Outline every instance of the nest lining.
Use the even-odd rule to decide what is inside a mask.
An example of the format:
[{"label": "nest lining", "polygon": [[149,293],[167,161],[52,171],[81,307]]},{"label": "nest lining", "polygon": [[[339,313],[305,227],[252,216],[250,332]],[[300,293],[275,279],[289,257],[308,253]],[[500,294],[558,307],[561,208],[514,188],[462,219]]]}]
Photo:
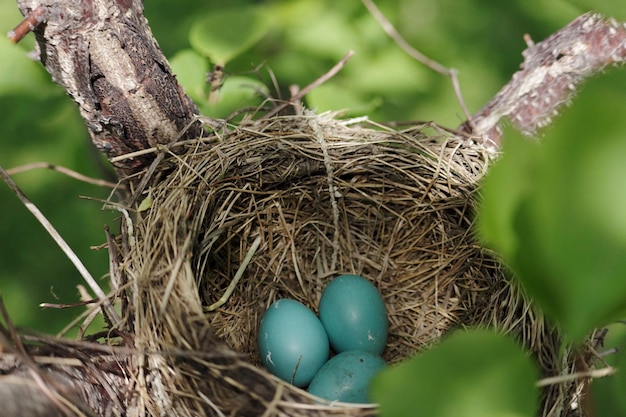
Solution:
[{"label": "nest lining", "polygon": [[[365,128],[325,115],[303,114],[244,123],[233,129],[217,133],[209,145],[199,139],[183,156],[172,156],[167,177],[149,189],[154,203],[147,212],[139,213],[127,238],[130,246],[124,268],[130,286],[127,315],[135,330],[137,348],[162,352],[185,350],[204,353],[185,361],[171,361],[165,356],[153,356],[140,366],[145,394],[137,404],[159,414],[175,411],[180,415],[373,415],[376,408],[351,405],[332,406],[313,401],[305,392],[284,384],[257,366],[256,330],[262,314],[272,301],[284,297],[294,298],[315,310],[324,286],[339,273],[355,273],[370,279],[383,295],[389,314],[390,335],[384,358],[394,363],[431,345],[453,327],[488,325],[516,335],[536,354],[546,373],[557,373],[558,335],[549,329],[508,282],[501,266],[476,241],[471,233],[477,183],[486,172],[490,157],[483,148],[422,124],[403,131]],[[206,310],[225,293],[257,237],[261,243],[225,304],[213,311]],[[545,393],[545,415],[559,415],[571,386],[557,386]]]}]

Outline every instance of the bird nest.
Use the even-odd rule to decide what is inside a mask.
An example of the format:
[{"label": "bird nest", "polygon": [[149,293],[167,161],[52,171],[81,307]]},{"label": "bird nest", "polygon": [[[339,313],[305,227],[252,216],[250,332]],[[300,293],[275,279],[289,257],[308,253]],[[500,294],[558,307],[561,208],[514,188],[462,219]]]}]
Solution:
[{"label": "bird nest", "polygon": [[[468,326],[489,326],[513,335],[534,353],[545,375],[560,374],[574,363],[559,353],[559,335],[547,326],[508,280],[506,271],[476,239],[472,232],[478,183],[485,174],[491,158],[486,150],[432,125],[418,125],[399,131],[338,120],[331,115],[308,114],[250,121],[216,130],[210,137],[187,142],[185,152],[170,155],[142,196],[148,199],[136,216],[123,222],[124,251],[120,268],[123,312],[134,337],[134,348],[146,354],[133,364],[138,395],[132,398],[129,410],[146,410],[152,415],[375,416],[376,406],[327,404],[267,373],[260,365],[255,342],[261,314],[274,300],[285,297],[296,299],[315,310],[324,286],[339,273],[354,273],[367,278],[380,290],[389,314],[389,342],[382,356],[392,364],[430,347],[451,329]],[[564,414],[577,385],[569,383],[544,389],[543,416]]]}]

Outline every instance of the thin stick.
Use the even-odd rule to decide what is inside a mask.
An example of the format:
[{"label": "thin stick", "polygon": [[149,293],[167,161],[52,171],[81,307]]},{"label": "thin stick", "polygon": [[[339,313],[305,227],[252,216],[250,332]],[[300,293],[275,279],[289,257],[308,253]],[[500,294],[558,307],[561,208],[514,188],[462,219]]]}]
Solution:
[{"label": "thin stick", "polygon": [[7,173],[11,175],[36,169],[47,169],[55,171],[80,181],[94,185],[110,188],[114,188],[118,185],[116,184],[105,180],[89,177],[65,167],[52,164],[45,162],[37,162],[28,164],[8,169],[7,168]]},{"label": "thin stick", "polygon": [[72,263],[92,290],[103,304],[103,306],[111,323],[116,325],[120,320],[118,315],[110,303],[103,291],[77,256],[54,227],[41,212],[26,196],[21,190],[2,166],[0,166],[0,175],[5,182],[25,206],[35,217],[46,230]]},{"label": "thin stick", "polygon": [[548,386],[579,379],[588,378],[599,378],[612,375],[618,370],[614,367],[606,367],[599,369],[595,369],[588,371],[582,372],[578,372],[570,374],[559,376],[550,377],[539,380],[535,385],[537,387],[543,387]]},{"label": "thin stick", "polygon": [[259,246],[261,242],[261,238],[259,235],[252,244],[239,268],[224,294],[219,300],[206,308],[208,312],[215,310],[225,304],[234,291],[238,282],[241,278],[251,260]]},{"label": "thin stick", "polygon": [[91,299],[89,300],[82,301],[75,303],[64,304],[56,303],[52,303],[44,302],[39,304],[39,307],[44,309],[48,308],[53,309],[60,309],[73,308],[85,306],[91,304],[93,304],[97,302],[97,300]]},{"label": "thin stick", "polygon": [[[109,160],[112,163],[120,162],[125,160],[139,157],[145,155],[158,152],[164,150],[163,145],[156,146],[136,151],[131,152],[114,157]],[[178,148],[184,146],[191,144],[206,143],[217,142],[218,140],[216,137],[212,136],[211,137],[190,139],[189,140],[179,141],[172,145],[172,149]]]},{"label": "thin stick", "polygon": [[302,89],[298,93],[294,95],[286,102],[278,106],[266,114],[263,118],[270,118],[292,104],[302,99],[305,95],[337,74],[346,64],[349,59],[354,55],[354,51],[350,50],[344,57],[327,72],[313,82]]},{"label": "thin stick", "polygon": [[[328,151],[328,144],[324,136],[324,133],[321,126],[317,123],[318,119],[310,116],[309,121],[309,126],[312,128],[314,137],[319,144],[324,158],[324,163],[327,175],[327,185],[333,216],[333,225],[334,229],[333,238],[333,249],[330,270],[334,272],[337,265],[339,252],[340,224],[340,215],[336,196],[337,190],[335,183],[334,176],[333,161]],[[312,112],[307,112],[308,115],[313,116]]]},{"label": "thin stick", "polygon": [[7,310],[5,306],[3,298],[0,295],[0,314],[5,322],[7,327],[7,331],[11,340],[12,340],[19,354],[23,356],[26,360],[30,359],[22,342],[11,320]]},{"label": "thin stick", "polygon": [[119,292],[122,285],[122,279],[120,271],[119,261],[117,247],[115,243],[115,237],[111,234],[108,226],[104,226],[105,234],[107,243],[106,244],[108,249],[109,257],[109,274],[112,291],[113,289],[114,296],[117,296]]},{"label": "thin stick", "polygon": [[45,20],[47,16],[47,10],[43,7],[38,7],[30,12],[14,29],[8,32],[7,36],[13,43],[17,43],[38,26]]},{"label": "thin stick", "polygon": [[450,69],[429,58],[411,46],[399,33],[391,23],[371,0],[361,0],[364,5],[381,26],[382,28],[395,43],[411,57],[433,70],[443,75],[450,76]]},{"label": "thin stick", "polygon": [[429,58],[411,46],[400,34],[374,3],[372,0],[361,0],[364,5],[381,26],[387,34],[401,49],[411,57],[434,71],[451,78],[456,97],[462,110],[467,120],[471,123],[471,115],[467,108],[463,99],[458,80],[458,74],[456,69],[448,68]]}]

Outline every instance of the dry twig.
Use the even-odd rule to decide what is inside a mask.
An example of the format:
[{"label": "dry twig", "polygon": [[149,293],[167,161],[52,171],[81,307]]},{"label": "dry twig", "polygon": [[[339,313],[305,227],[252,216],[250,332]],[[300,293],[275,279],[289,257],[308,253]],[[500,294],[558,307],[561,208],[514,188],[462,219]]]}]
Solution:
[{"label": "dry twig", "polygon": [[24,205],[35,217],[46,230],[72,263],[95,294],[102,303],[105,311],[105,315],[114,326],[118,324],[120,320],[119,316],[98,284],[71,248],[54,227],[37,207],[28,198],[21,190],[13,180],[4,168],[0,166],[0,176],[9,187],[16,195]]},{"label": "dry twig", "polygon": [[448,68],[431,59],[414,48],[407,42],[380,10],[371,0],[362,0],[362,2],[375,19],[376,19],[388,36],[404,51],[411,57],[434,71],[450,78],[452,83],[457,100],[465,116],[470,124],[472,119],[465,103],[463,99],[458,78],[458,73],[456,69],[452,68]]},{"label": "dry twig", "polygon": [[327,81],[338,73],[346,64],[349,59],[354,55],[354,51],[349,51],[344,57],[327,72],[310,84],[300,90],[285,103],[282,104],[273,109],[264,116],[264,118],[269,118],[277,114],[288,106],[298,102],[307,94],[320,85]]},{"label": "dry twig", "polygon": [[45,162],[35,162],[24,165],[8,169],[7,168],[7,173],[11,175],[36,169],[47,169],[55,171],[80,181],[94,185],[101,186],[109,188],[113,188],[117,187],[117,184],[104,180],[87,176],[65,167]]}]

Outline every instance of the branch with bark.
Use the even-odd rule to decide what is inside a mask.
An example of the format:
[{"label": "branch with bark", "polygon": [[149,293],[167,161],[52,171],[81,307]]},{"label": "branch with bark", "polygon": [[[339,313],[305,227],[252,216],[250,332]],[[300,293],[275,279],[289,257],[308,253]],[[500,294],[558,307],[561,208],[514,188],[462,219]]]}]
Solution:
[{"label": "branch with bark", "polygon": [[487,142],[498,146],[501,142],[501,131],[500,124],[503,118],[509,119],[515,128],[528,135],[533,135],[541,128],[551,123],[561,107],[569,102],[582,82],[610,65],[617,65],[626,62],[626,25],[611,19],[607,19],[596,13],[588,13],[579,17],[563,28],[536,45],[527,34],[525,38],[528,47],[522,54],[524,58],[520,71],[514,74],[510,82],[506,85],[480,110],[461,126],[461,131],[482,137]]},{"label": "branch with bark", "polygon": [[[105,153],[109,159],[147,148],[171,143],[177,140],[198,137],[202,131],[200,123],[196,121],[197,107],[186,95],[173,74],[167,61],[153,36],[143,13],[143,2],[139,0],[17,0],[18,7],[26,18],[8,35],[16,43],[30,31],[34,32],[38,46],[39,58],[56,83],[62,86],[78,106],[96,147]],[[146,167],[154,157],[148,155],[114,164],[121,175],[131,174]]]}]

